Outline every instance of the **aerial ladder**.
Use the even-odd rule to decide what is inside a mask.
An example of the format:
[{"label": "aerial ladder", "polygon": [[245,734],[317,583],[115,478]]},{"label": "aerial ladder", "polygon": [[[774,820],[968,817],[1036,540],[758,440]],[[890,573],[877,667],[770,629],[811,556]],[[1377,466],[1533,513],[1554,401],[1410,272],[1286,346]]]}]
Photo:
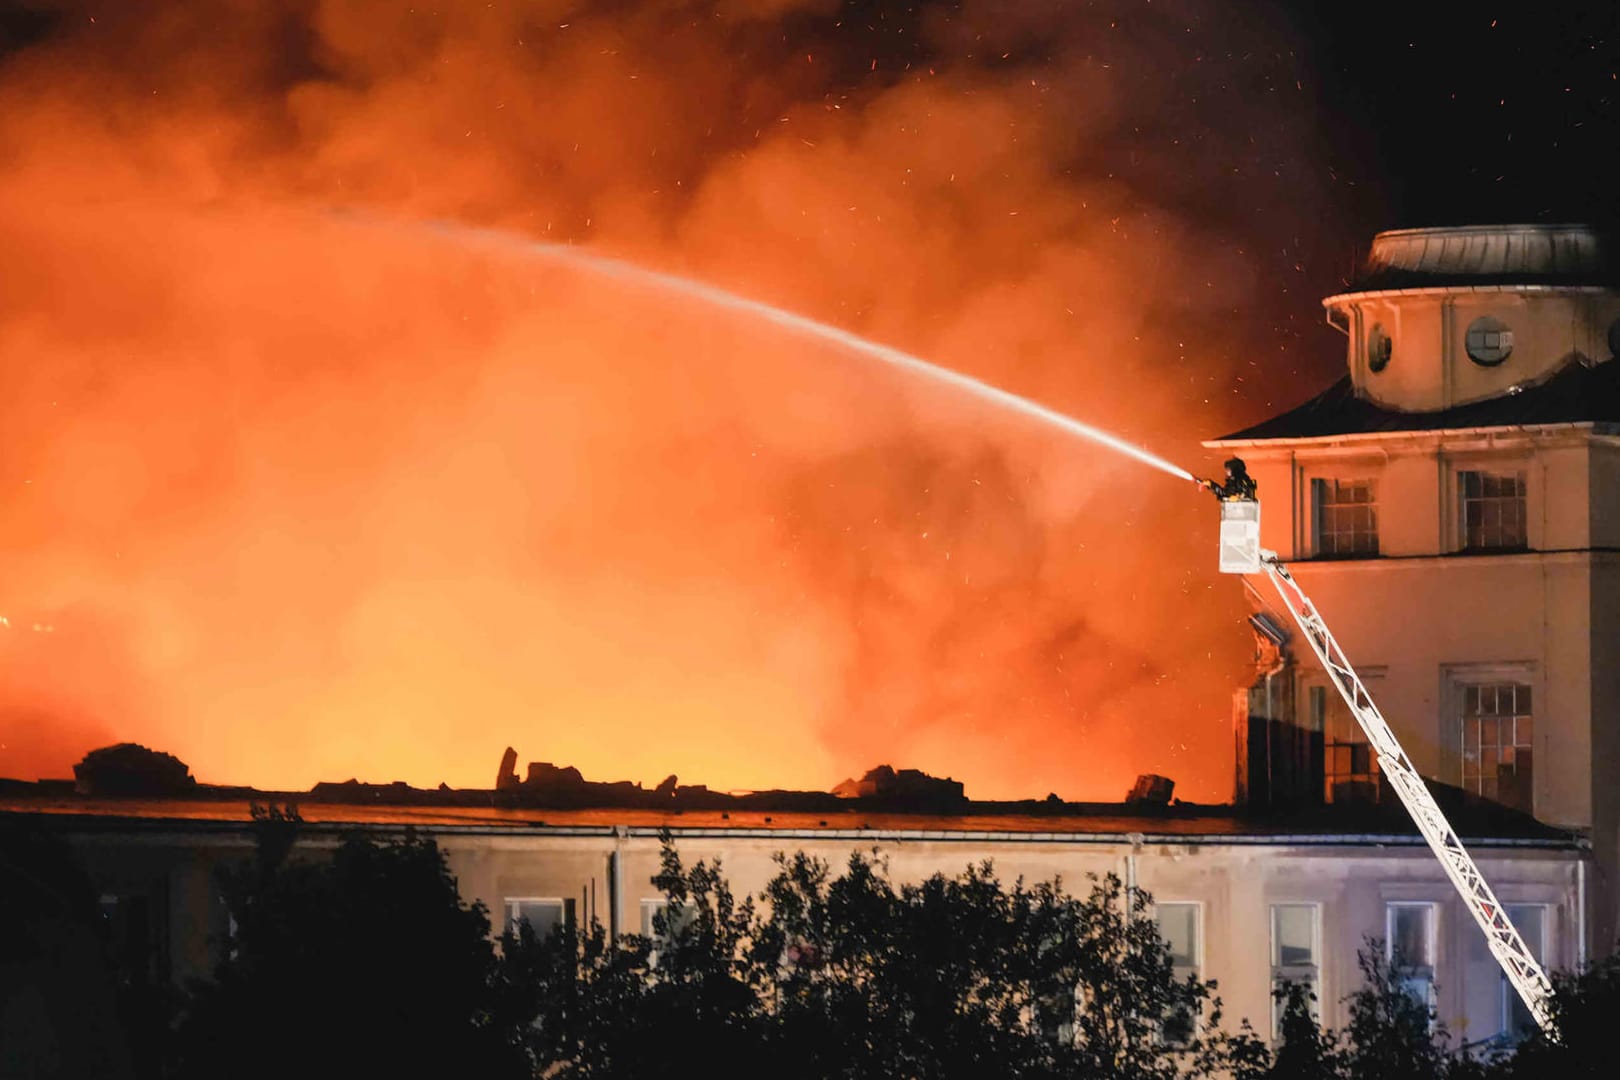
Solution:
[{"label": "aerial ladder", "polygon": [[1490,951],[1543,1032],[1554,1033],[1549,1005],[1552,988],[1547,975],[1522,938],[1430,792],[1317,609],[1274,552],[1259,547],[1260,508],[1254,483],[1241,459],[1233,458],[1226,463],[1226,481],[1202,480],[1195,481],[1215,494],[1221,505],[1220,570],[1224,573],[1265,573],[1376,752],[1378,764],[1484,934]]}]

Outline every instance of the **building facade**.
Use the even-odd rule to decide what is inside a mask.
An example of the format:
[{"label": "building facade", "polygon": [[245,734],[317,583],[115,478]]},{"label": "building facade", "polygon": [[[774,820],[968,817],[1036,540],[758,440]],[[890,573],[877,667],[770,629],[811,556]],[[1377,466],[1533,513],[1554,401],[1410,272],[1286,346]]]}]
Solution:
[{"label": "building facade", "polygon": [[[774,853],[804,851],[840,868],[854,851],[881,851],[896,882],[955,873],[989,858],[1003,882],[1060,879],[1071,893],[1088,889],[1088,875],[1110,875],[1147,892],[1179,969],[1216,979],[1229,1023],[1247,1017],[1262,1034],[1272,1029],[1273,983],[1282,978],[1312,983],[1326,1022],[1345,1023],[1344,998],[1362,983],[1355,956],[1369,937],[1400,944],[1407,977],[1416,992],[1428,995],[1454,1035],[1471,1042],[1491,1039],[1528,1022],[1445,875],[1420,838],[1394,814],[1356,824],[1333,812],[1293,831],[1235,808],[1096,808],[1035,816],[968,811],[946,817],[858,812],[843,815],[587,810],[433,810],[414,807],[304,804],[297,851],[316,858],[355,826],[395,833],[407,825],[434,838],[447,854],[465,900],[483,900],[497,930],[523,918],[542,933],[560,923],[595,920],[619,932],[647,932],[662,897],[651,881],[659,869],[660,830],[669,829],[684,861],[719,860],[736,894],[758,894],[775,872]],[[227,940],[228,914],[219,894],[219,867],[251,858],[254,838],[246,803],[212,801],[154,806],[135,800],[81,798],[69,814],[16,797],[0,801],[0,815],[21,815],[65,838],[98,893],[108,937],[126,980],[181,984],[210,974]],[[1579,964],[1586,850],[1579,840],[1537,826],[1492,836],[1469,822],[1470,847],[1537,952],[1553,967]]]},{"label": "building facade", "polygon": [[[1575,225],[1415,229],[1378,235],[1359,280],[1324,302],[1329,322],[1347,336],[1347,374],[1338,384],[1295,410],[1205,445],[1244,458],[1260,487],[1263,546],[1277,552],[1317,604],[1418,768],[1428,777],[1590,836],[1594,854],[1590,947],[1608,952],[1620,931],[1620,444],[1620,302],[1614,258],[1597,233]],[[1256,625],[1272,633],[1261,686],[1248,696],[1245,743],[1263,750],[1272,786],[1239,779],[1273,799],[1311,788],[1327,801],[1378,799],[1377,765],[1348,711],[1314,663],[1300,663],[1286,643],[1286,616],[1271,610]]]}]

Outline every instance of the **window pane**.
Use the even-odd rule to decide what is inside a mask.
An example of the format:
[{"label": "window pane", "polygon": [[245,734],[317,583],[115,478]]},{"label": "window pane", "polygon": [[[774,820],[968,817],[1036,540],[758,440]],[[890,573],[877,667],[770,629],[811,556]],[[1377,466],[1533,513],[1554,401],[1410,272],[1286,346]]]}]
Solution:
[{"label": "window pane", "polygon": [[548,899],[516,899],[507,901],[507,932],[516,934],[519,922],[527,922],[536,937],[544,939],[564,925],[567,907],[564,900]]},{"label": "window pane", "polygon": [[1394,962],[1401,967],[1432,967],[1430,947],[1430,925],[1432,909],[1428,904],[1392,904],[1390,908],[1390,940],[1389,945]]},{"label": "window pane", "polygon": [[1165,940],[1173,964],[1179,967],[1192,968],[1197,966],[1197,923],[1198,905],[1189,903],[1166,903],[1156,905],[1156,913],[1160,932]]},{"label": "window pane", "polygon": [[1459,530],[1464,547],[1486,550],[1495,549],[1518,549],[1526,546],[1526,483],[1522,473],[1493,474],[1476,471],[1459,472]]},{"label": "window pane", "polygon": [[1533,807],[1532,747],[1533,743],[1533,718],[1528,714],[1532,688],[1523,683],[1494,683],[1464,687],[1461,696],[1463,714],[1459,719],[1462,780],[1466,789],[1528,811]]},{"label": "window pane", "polygon": [[1315,925],[1317,909],[1314,905],[1286,904],[1273,906],[1274,964],[1284,966],[1314,966],[1317,962],[1315,952]]},{"label": "window pane", "polygon": [[1370,480],[1340,480],[1312,479],[1311,487],[1316,554],[1325,556],[1340,555],[1374,555],[1378,554],[1376,499],[1376,484]]}]

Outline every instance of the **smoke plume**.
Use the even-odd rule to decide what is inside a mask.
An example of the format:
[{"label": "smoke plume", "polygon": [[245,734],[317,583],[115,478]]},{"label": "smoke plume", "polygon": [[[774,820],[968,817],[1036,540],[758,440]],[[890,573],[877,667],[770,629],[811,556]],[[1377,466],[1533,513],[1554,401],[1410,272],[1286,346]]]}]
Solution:
[{"label": "smoke plume", "polygon": [[823,788],[882,760],[957,776],[975,796],[1120,797],[1136,772],[1166,772],[1190,799],[1230,794],[1231,693],[1248,678],[1238,583],[1215,575],[1211,508],[1182,482],[778,328],[532,255],[525,241],[570,244],[707,281],[905,349],[1109,428],[1196,469],[1199,441],[1288,404],[1325,374],[1305,263],[1335,245],[1313,107],[1285,29],[1205,3],[839,3],[834,0],[403,5],[371,0],[64,3],[6,8],[0,27],[0,651],[0,776],[60,775],[89,748],[116,737],[177,753],[202,780],[293,787],[344,777],[488,786],[501,746],[610,778]]}]

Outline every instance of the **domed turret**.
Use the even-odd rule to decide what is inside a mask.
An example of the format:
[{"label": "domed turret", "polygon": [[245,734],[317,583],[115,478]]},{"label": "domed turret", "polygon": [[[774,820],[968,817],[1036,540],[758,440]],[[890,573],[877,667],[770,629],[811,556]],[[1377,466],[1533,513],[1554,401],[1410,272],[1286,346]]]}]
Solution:
[{"label": "domed turret", "polygon": [[1408,412],[1436,411],[1522,390],[1539,383],[1572,363],[1599,364],[1620,351],[1620,271],[1613,250],[1595,230],[1578,225],[1494,225],[1391,231],[1375,236],[1367,261],[1350,290],[1323,300],[1330,321],[1349,337],[1348,364],[1356,395],[1389,409]]}]

